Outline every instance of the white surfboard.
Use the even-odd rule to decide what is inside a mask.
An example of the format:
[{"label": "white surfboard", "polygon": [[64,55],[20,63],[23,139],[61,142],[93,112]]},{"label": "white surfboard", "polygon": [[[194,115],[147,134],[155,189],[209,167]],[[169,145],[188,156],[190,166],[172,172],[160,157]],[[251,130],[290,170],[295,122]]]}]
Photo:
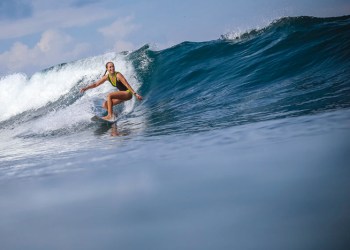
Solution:
[{"label": "white surfboard", "polygon": [[115,116],[115,119],[110,120],[106,120],[99,116],[96,115],[92,117],[91,120],[92,121],[105,124],[112,124],[116,123],[117,119]]}]

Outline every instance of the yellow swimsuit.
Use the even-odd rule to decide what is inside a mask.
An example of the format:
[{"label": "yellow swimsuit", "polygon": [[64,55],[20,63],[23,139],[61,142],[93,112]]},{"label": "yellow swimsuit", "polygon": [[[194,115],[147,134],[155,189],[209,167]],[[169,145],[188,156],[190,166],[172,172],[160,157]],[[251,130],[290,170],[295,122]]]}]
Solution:
[{"label": "yellow swimsuit", "polygon": [[117,73],[119,72],[115,72],[114,76],[109,74],[108,75],[108,80],[112,85],[113,86],[117,88],[121,91],[125,91],[131,93],[131,92],[122,82],[117,79]]}]

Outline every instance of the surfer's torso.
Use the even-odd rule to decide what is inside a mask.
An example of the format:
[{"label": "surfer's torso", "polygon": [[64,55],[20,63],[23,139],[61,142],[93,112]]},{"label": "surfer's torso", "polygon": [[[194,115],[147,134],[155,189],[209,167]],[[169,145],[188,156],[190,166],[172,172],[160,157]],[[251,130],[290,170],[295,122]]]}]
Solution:
[{"label": "surfer's torso", "polygon": [[113,73],[115,74],[110,74],[109,72],[108,76],[108,80],[112,85],[113,86],[117,88],[121,91],[127,91],[128,89],[122,82],[117,79],[117,76],[118,72]]}]

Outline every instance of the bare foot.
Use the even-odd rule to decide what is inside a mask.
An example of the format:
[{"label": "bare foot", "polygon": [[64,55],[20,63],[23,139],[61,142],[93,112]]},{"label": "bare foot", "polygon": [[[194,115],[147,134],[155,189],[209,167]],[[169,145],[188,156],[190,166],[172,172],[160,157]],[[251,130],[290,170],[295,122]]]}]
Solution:
[{"label": "bare foot", "polygon": [[110,115],[109,115],[102,117],[102,119],[107,120],[115,120],[115,118],[114,114]]},{"label": "bare foot", "polygon": [[109,120],[113,117],[111,115],[107,115],[107,116],[102,117],[102,119],[107,120]]}]

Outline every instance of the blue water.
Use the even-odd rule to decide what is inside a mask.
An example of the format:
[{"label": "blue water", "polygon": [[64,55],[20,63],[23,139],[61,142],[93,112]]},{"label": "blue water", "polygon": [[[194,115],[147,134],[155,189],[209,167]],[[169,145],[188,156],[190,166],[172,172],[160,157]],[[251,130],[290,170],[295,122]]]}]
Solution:
[{"label": "blue water", "polygon": [[[20,73],[0,77],[0,249],[348,249],[350,224],[350,154],[350,16],[331,18],[295,17],[282,18],[261,29],[252,30],[239,34],[225,34],[218,40],[202,42],[185,42],[164,50],[154,50],[148,44],[133,52],[111,53],[58,65],[29,76]],[[106,84],[83,94],[79,93],[80,88],[100,79],[106,61],[112,61],[144,99],[140,102],[134,99],[115,108],[119,118],[115,126],[103,125],[90,121],[96,108],[112,87]]]}]

